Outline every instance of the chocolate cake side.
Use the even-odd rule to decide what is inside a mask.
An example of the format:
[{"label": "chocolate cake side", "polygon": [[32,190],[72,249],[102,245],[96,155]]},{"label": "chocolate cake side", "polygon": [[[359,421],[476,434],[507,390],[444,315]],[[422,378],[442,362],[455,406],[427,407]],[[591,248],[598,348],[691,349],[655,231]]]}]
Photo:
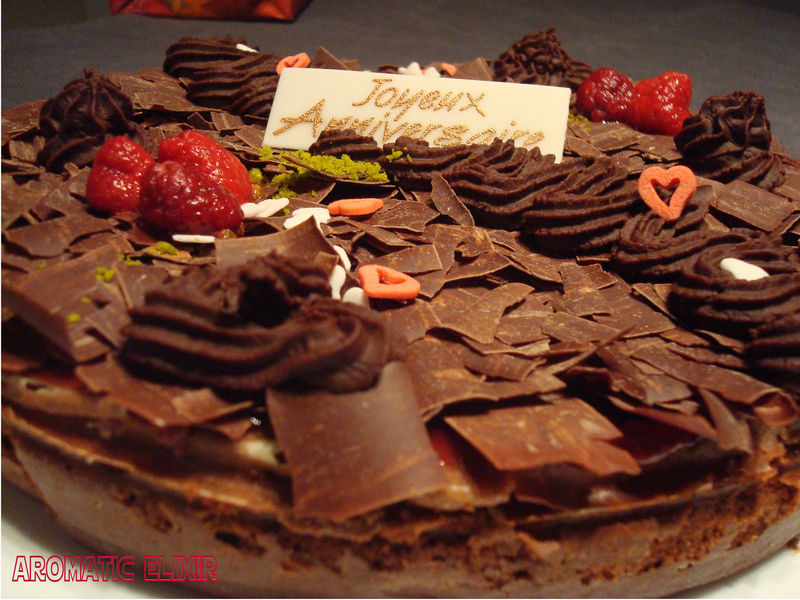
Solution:
[{"label": "chocolate cake side", "polygon": [[[509,520],[484,508],[470,513],[388,510],[371,518],[366,531],[320,536],[312,526],[283,522],[246,479],[216,476],[204,481],[149,472],[100,448],[82,446],[6,408],[2,418],[18,462],[37,485],[38,495],[70,534],[103,554],[196,556],[199,550],[215,558],[219,582],[194,584],[202,593],[223,596],[416,596],[420,595],[453,596],[645,597],[672,594],[743,570],[787,544],[800,526],[800,465],[768,478],[737,481],[723,489],[691,492],[649,502],[635,508],[579,511],[537,519]],[[92,498],[92,510],[87,510],[87,498]]]},{"label": "chocolate cake side", "polygon": [[[219,582],[196,584],[203,593],[226,596],[664,596],[746,569],[784,545],[800,531],[800,423],[793,351],[800,272],[797,223],[800,216],[800,165],[770,137],[763,102],[745,92],[710,99],[676,138],[639,132],[620,123],[594,123],[572,115],[563,162],[505,143],[437,148],[405,137],[384,147],[352,131],[326,131],[306,154],[260,148],[264,115],[235,107],[269,109],[281,57],[243,50],[228,39],[183,40],[168,51],[164,70],[86,75],[56,99],[3,112],[3,475],[44,502],[70,534],[107,554],[215,556]],[[160,143],[186,129],[200,130],[252,169],[255,202],[288,195],[278,212],[246,214],[238,231],[218,234],[211,244],[177,241],[129,211],[109,215],[86,205],[91,156],[113,135],[126,135],[154,156]],[[697,193],[673,223],[650,212],[637,193],[636,179],[650,166],[667,169],[683,162],[699,166]],[[528,55],[549,55],[569,73],[549,75],[575,89],[590,69],[566,57],[552,29],[522,40],[495,63],[495,79],[536,81]],[[396,270],[419,285],[416,299],[365,299],[356,265]],[[227,97],[227,69],[251,69],[268,93],[252,102],[202,106],[205,97]],[[326,210],[334,200],[379,199],[377,212],[354,216]],[[719,266],[722,257],[743,260],[763,273],[758,281],[741,281]],[[479,78],[493,78],[488,62],[481,59],[439,72]],[[320,49],[313,66],[349,68]],[[728,148],[723,166],[702,151],[710,146]],[[208,66],[205,49],[218,47],[232,53]],[[711,123],[723,120],[733,139],[720,139]],[[323,210],[325,219],[299,222],[301,214]]]}]

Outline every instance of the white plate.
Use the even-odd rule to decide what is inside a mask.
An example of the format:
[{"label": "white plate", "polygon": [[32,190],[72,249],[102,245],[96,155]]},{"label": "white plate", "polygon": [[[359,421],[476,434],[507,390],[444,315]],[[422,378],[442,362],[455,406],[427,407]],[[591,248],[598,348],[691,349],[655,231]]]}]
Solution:
[{"label": "white plate", "polygon": [[[2,551],[0,593],[3,598],[31,598],[36,597],[59,598],[165,598],[196,597],[191,592],[173,585],[139,581],[131,583],[111,582],[12,582],[12,576],[16,556],[91,555],[97,554],[71,539],[60,529],[40,504],[4,481],[2,487]],[[682,597],[713,598],[800,598],[800,551],[785,548],[772,557],[743,573],[687,593]]]}]

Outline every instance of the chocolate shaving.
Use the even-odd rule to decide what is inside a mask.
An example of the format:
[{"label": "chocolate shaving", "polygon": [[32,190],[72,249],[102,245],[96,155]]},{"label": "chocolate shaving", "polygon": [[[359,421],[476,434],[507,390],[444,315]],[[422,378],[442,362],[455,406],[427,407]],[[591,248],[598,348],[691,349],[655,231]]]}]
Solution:
[{"label": "chocolate shaving", "polygon": [[713,440],[717,440],[717,432],[702,415],[682,413],[650,407],[635,406],[612,395],[608,396],[612,404],[618,408],[627,412],[692,433]]},{"label": "chocolate shaving", "polygon": [[510,283],[498,287],[482,295],[476,300],[460,310],[443,312],[437,312],[442,327],[461,334],[482,343],[491,343],[494,339],[494,335],[500,318],[507,308],[521,301],[532,291],[531,287],[521,283]]},{"label": "chocolate shaving", "polygon": [[777,230],[788,216],[799,209],[796,205],[780,196],[743,181],[736,180],[724,186],[719,192],[713,205],[715,209],[753,227],[769,232]]},{"label": "chocolate shaving", "polygon": [[540,364],[545,360],[532,360],[515,356],[509,353],[495,353],[483,354],[473,350],[458,342],[444,342],[446,346],[463,365],[470,370],[490,377],[516,381],[520,381],[526,378]]},{"label": "chocolate shaving", "polygon": [[44,222],[8,230],[5,235],[7,241],[22,248],[30,255],[34,257],[52,257],[61,254],[76,239],[82,236],[102,231],[109,230],[111,226],[107,219],[100,219],[85,213],[83,214],[75,214],[48,220]]},{"label": "chocolate shaving", "polygon": [[484,277],[501,270],[510,265],[510,261],[501,254],[496,252],[491,252],[481,255],[469,262],[458,261],[447,273],[444,280],[449,283],[455,281],[472,278]]},{"label": "chocolate shaving", "polygon": [[621,437],[622,433],[609,421],[588,404],[579,399],[567,399],[548,405],[494,409],[484,414],[446,417],[445,421],[466,439],[500,471],[515,471],[539,468],[548,465],[572,464],[601,476],[623,473],[636,476],[642,469],[628,452],[608,443]]},{"label": "chocolate shaving", "polygon": [[409,344],[424,337],[429,330],[442,325],[428,302],[415,302],[396,308],[382,311],[382,315],[387,321],[391,329],[396,332]]},{"label": "chocolate shaving", "polygon": [[438,213],[420,202],[400,201],[393,203],[385,201],[384,208],[370,216],[364,224],[387,229],[409,231],[419,233],[424,232],[428,223],[437,217]]},{"label": "chocolate shaving", "polygon": [[45,100],[40,100],[31,102],[24,103],[14,108],[2,110],[2,123],[0,139],[0,145],[4,145],[14,138],[32,131],[38,126],[40,112]]},{"label": "chocolate shaving", "polygon": [[460,225],[468,227],[474,227],[475,223],[472,215],[466,207],[457,196],[444,178],[437,174],[431,178],[431,200],[438,211]]},{"label": "chocolate shaving", "polygon": [[113,271],[120,260],[116,249],[112,247],[103,247],[80,257],[33,273],[15,282],[3,280],[3,297],[4,305],[22,318],[50,342],[55,348],[64,353],[74,362],[85,362],[105,354],[110,348],[89,331],[89,324],[83,319],[96,309],[93,304],[81,300],[98,294],[102,297],[103,293],[95,274],[99,264]]},{"label": "chocolate shaving", "polygon": [[263,256],[273,252],[283,256],[313,261],[319,253],[337,256],[331,245],[315,224],[314,218],[303,221],[293,228],[269,235],[215,240],[217,264],[220,268],[224,269],[243,264],[257,256]]},{"label": "chocolate shaving", "polygon": [[542,332],[551,337],[560,341],[573,342],[591,342],[603,340],[617,335],[620,330],[562,312],[546,315],[542,322]]},{"label": "chocolate shaving", "polygon": [[160,110],[172,113],[187,114],[209,110],[188,100],[185,92],[176,79],[165,76],[156,81],[150,81],[138,75],[120,72],[111,72],[106,74],[106,77],[120,87],[124,93],[130,97],[135,109],[147,111]]},{"label": "chocolate shaving", "polygon": [[431,418],[444,407],[461,401],[480,400],[496,401],[508,398],[522,397],[561,390],[565,385],[561,380],[549,373],[536,371],[522,381],[486,381],[469,372],[457,358],[453,356],[444,343],[432,337],[426,337],[409,345],[405,361],[414,383],[420,410],[427,418]]},{"label": "chocolate shaving", "polygon": [[381,256],[372,261],[375,264],[386,266],[405,273],[412,274],[416,274],[434,271],[441,270],[442,266],[437,251],[433,245],[416,245]]},{"label": "chocolate shaving", "polygon": [[278,443],[285,453],[292,482],[295,514],[300,517],[318,517],[341,521],[404,500],[440,490],[447,483],[420,417],[408,374],[400,363],[390,363],[384,369],[376,385],[368,390],[346,394],[301,394],[269,389],[267,395],[267,406]]},{"label": "chocolate shaving", "polygon": [[714,365],[693,362],[680,357],[666,349],[651,345],[639,349],[636,354],[636,358],[644,361],[660,369],[671,376],[698,388],[712,391],[728,401],[751,405],[776,397],[790,400],[782,390],[758,380],[747,374]]},{"label": "chocolate shaving", "polygon": [[223,400],[208,388],[186,390],[182,393],[171,398],[170,401],[175,411],[189,422],[196,425],[213,421],[229,416],[253,406],[253,402],[247,400],[235,403],[228,402]]},{"label": "chocolate shaving", "polygon": [[733,413],[715,394],[706,390],[700,390],[700,395],[704,401],[717,431],[717,444],[724,450],[737,450],[752,453],[753,449],[753,439],[747,422]]}]

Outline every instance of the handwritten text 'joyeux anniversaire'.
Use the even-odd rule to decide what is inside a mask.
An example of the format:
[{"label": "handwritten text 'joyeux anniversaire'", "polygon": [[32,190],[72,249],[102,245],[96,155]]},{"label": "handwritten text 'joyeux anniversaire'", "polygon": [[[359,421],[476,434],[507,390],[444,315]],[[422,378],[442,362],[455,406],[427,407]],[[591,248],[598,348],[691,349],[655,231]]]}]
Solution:
[{"label": "handwritten text 'joyeux anniversaire'", "polygon": [[518,146],[528,148],[538,147],[543,154],[555,154],[557,162],[561,160],[568,117],[570,92],[568,88],[459,79],[434,78],[324,69],[299,69],[287,68],[281,75],[263,142],[269,146],[292,149],[307,149],[325,129],[353,129],[360,135],[372,136],[380,146],[405,136],[423,140],[435,146],[448,146],[460,144],[489,144],[496,138],[513,141]]}]

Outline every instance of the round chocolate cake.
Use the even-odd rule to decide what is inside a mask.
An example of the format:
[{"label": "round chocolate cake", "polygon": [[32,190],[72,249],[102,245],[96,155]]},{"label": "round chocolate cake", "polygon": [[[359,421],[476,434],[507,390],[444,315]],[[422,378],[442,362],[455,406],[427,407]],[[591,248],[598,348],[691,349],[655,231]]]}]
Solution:
[{"label": "round chocolate cake", "polygon": [[[800,165],[772,137],[763,97],[741,90],[708,98],[697,114],[679,114],[676,133],[653,132],[650,116],[636,112],[631,124],[590,120],[572,106],[562,161],[510,141],[442,146],[405,136],[383,145],[357,129],[327,128],[305,152],[263,147],[262,140],[285,58],[230,38],[183,38],[165,50],[164,66],[127,74],[87,71],[55,97],[2,112],[3,477],[43,502],[64,530],[104,555],[156,556],[213,557],[213,577],[182,582],[210,596],[666,596],[736,573],[774,553],[800,532],[800,329]],[[579,106],[593,69],[567,55],[552,28],[520,39],[497,58],[432,66],[434,76],[569,87]],[[691,195],[682,211],[661,213],[684,183],[651,184],[655,193],[647,201],[641,183],[653,169],[691,168]],[[316,68],[359,69],[321,49],[308,62]],[[187,203],[163,205],[169,193]],[[412,72],[387,64],[384,73]]]}]

